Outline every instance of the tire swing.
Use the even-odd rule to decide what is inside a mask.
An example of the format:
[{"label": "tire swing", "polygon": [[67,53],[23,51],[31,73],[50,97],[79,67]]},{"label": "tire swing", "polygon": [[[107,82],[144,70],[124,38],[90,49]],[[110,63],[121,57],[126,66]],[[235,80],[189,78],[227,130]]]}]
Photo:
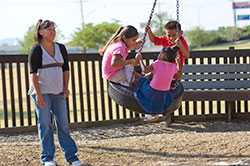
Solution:
[{"label": "tire swing", "polygon": [[[159,112],[149,113],[145,112],[135,98],[133,92],[134,92],[134,88],[125,86],[118,83],[116,83],[109,81],[108,93],[111,98],[112,99],[119,105],[124,107],[130,110],[138,113],[149,114],[170,114],[176,110],[181,106],[183,91],[184,93],[184,88],[181,82],[177,81],[173,83],[172,81],[172,85],[175,87],[172,87],[170,91],[174,98],[172,102],[168,108],[163,112]],[[149,19],[146,25],[150,25],[151,21],[153,15],[157,0],[155,0],[153,5]],[[141,52],[146,38],[147,33],[145,30],[144,35],[142,40],[142,44],[138,52]],[[179,21],[179,0],[177,0],[177,12],[176,10],[177,16],[177,21]],[[140,65],[143,72],[145,66],[143,62],[144,61],[140,61]]]}]

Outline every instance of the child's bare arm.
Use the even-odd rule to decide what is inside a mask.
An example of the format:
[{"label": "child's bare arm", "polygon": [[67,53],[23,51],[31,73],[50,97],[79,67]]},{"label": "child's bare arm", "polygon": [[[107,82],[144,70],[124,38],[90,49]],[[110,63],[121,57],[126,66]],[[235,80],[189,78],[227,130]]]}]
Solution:
[{"label": "child's bare arm", "polygon": [[137,61],[134,59],[132,59],[124,60],[121,55],[116,55],[116,54],[112,56],[111,65],[113,67],[119,67],[117,68],[122,67],[124,67],[126,65],[137,65]]},{"label": "child's bare arm", "polygon": [[145,74],[149,73],[153,71],[153,65],[148,65],[147,67],[146,65],[144,72]]},{"label": "child's bare arm", "polygon": [[183,64],[181,62],[179,56],[176,60],[177,68],[178,70],[174,77],[176,80],[180,80],[182,76],[182,72]]},{"label": "child's bare arm", "polygon": [[155,41],[155,36],[150,27],[148,26],[147,25],[146,29],[145,29],[148,34],[148,36],[150,40],[150,41],[154,43]]},{"label": "child's bare arm", "polygon": [[185,47],[184,46],[182,42],[179,42],[178,46],[180,50],[184,55],[187,59],[190,55],[190,54],[189,50]]},{"label": "child's bare arm", "polygon": [[180,40],[180,38],[183,33],[182,32],[178,35],[180,36],[175,40],[176,45],[178,46],[180,50],[187,59],[190,55],[190,53],[188,47],[185,47],[185,45],[187,44],[183,43],[184,42]]}]

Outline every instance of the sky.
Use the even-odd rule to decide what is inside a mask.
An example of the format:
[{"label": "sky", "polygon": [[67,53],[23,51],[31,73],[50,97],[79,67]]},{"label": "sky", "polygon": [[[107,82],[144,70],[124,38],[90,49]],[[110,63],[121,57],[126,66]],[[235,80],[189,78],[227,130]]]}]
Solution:
[{"label": "sky", "polygon": [[[49,19],[55,22],[62,33],[65,37],[65,40],[69,40],[74,32],[81,26],[82,21],[85,23],[100,23],[106,21],[110,22],[114,20],[119,20],[121,24],[126,25],[130,24],[140,29],[139,23],[146,22],[149,16],[152,6],[154,0],[82,0],[83,3],[82,8],[84,19],[82,19],[81,15],[80,0],[0,0],[0,17],[1,23],[0,36],[0,40],[7,38],[15,38],[22,39],[28,28],[30,26],[36,23],[38,19]],[[221,26],[233,26],[233,19],[232,0],[180,0],[180,21],[184,30],[189,30],[196,25],[208,30],[215,29]],[[176,0],[158,0],[155,12],[167,12],[174,20],[176,17]],[[249,12],[250,9],[243,9],[237,12]],[[249,24],[245,20],[242,24]]]}]

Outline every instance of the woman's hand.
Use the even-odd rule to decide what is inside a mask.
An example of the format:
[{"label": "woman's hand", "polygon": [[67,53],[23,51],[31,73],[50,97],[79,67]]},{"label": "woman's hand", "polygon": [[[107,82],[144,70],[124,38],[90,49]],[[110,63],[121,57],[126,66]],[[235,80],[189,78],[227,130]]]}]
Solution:
[{"label": "woman's hand", "polygon": [[64,97],[67,98],[69,96],[70,92],[68,89],[65,89],[64,92]]},{"label": "woman's hand", "polygon": [[43,95],[37,95],[36,98],[36,103],[39,107],[43,108],[46,107],[46,103],[44,99]]}]

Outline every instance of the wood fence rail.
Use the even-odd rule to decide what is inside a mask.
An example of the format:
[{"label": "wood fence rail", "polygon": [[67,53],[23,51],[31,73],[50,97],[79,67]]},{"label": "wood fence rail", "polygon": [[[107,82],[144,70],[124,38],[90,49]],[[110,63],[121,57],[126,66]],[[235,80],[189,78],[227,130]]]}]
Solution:
[{"label": "wood fence rail", "polygon": [[[69,123],[73,126],[84,126],[84,124],[99,125],[104,124],[117,123],[136,120],[142,116],[119,106],[111,100],[107,93],[107,89],[108,85],[107,81],[103,80],[101,76],[101,63],[102,57],[97,54],[69,54],[70,75],[71,74],[69,86],[71,93],[67,103],[68,105],[68,109]],[[30,97],[27,93],[29,86],[29,70],[27,60],[27,55],[0,55],[0,131],[13,131],[34,130],[36,125],[36,118],[33,104]],[[225,103],[224,101],[215,101],[209,100],[207,101],[183,101],[182,106],[179,110],[175,112],[173,120],[185,120],[189,121],[204,120],[227,119]],[[188,64],[250,64],[250,50],[236,50],[231,48],[228,50],[206,51],[191,51],[191,57],[185,62]],[[250,118],[248,101],[237,100],[235,106],[236,113],[234,118]],[[158,52],[148,52],[143,54],[146,64],[148,64],[157,58]],[[133,52],[130,56],[134,56]]]}]

